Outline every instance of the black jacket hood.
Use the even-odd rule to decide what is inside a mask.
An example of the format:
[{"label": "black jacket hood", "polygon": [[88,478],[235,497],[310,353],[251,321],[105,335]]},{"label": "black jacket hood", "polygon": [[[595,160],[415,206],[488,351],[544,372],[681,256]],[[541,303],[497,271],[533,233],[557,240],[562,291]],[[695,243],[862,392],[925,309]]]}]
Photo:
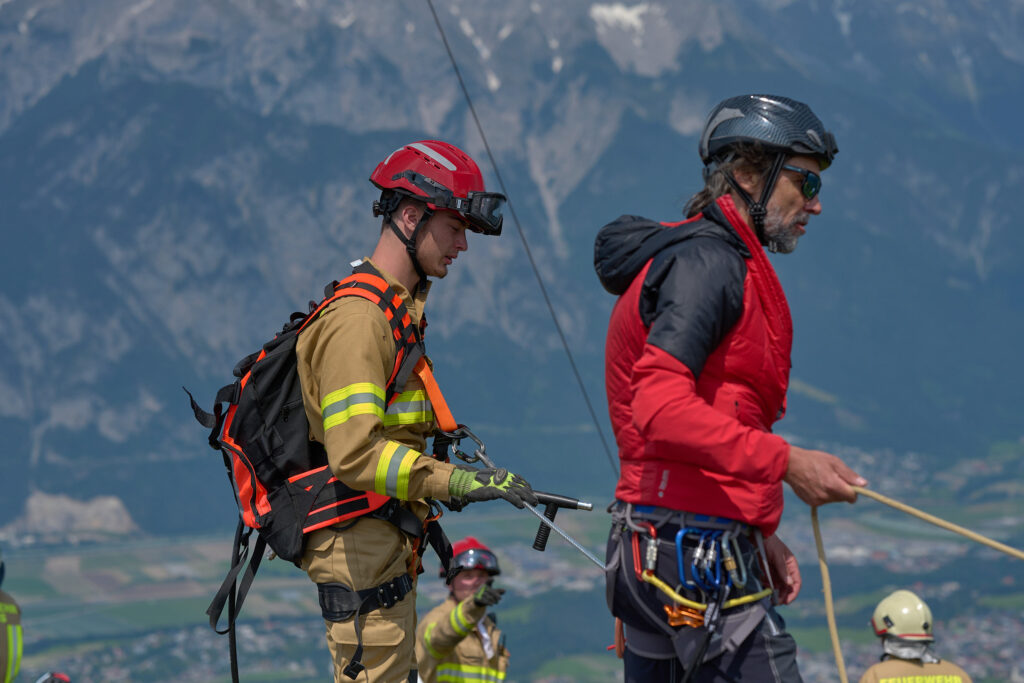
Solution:
[{"label": "black jacket hood", "polygon": [[673,245],[698,235],[714,236],[733,244],[745,258],[751,256],[741,239],[729,225],[727,219],[716,204],[711,204],[697,220],[679,225],[669,226],[640,216],[624,215],[599,230],[595,240],[594,263],[598,277],[603,287],[610,293],[617,296],[625,292],[635,277],[655,254]]}]

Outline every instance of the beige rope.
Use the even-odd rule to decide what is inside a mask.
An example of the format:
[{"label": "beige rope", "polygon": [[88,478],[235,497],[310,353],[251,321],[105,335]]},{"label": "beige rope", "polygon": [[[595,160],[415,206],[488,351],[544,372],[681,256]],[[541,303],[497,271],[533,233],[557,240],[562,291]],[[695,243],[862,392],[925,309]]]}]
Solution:
[{"label": "beige rope", "polygon": [[851,486],[853,490],[859,494],[867,496],[901,511],[937,526],[962,535],[972,540],[1009,555],[1018,559],[1024,560],[1024,552],[993,540],[969,530],[894,500],[870,490],[857,486]]},{"label": "beige rope", "polygon": [[842,654],[836,625],[831,587],[825,552],[820,532],[817,511],[817,507],[811,507],[812,524],[822,578],[826,615],[830,633],[833,650],[839,673],[841,683],[849,683]]},{"label": "beige rope", "polygon": [[[857,493],[863,495],[932,524],[964,536],[969,539],[1024,561],[1024,552],[993,540],[974,532],[862,487],[850,486]],[[833,648],[841,683],[848,683],[836,625],[831,587],[826,558],[818,521],[817,507],[811,507],[811,518],[822,578],[826,615]]]}]

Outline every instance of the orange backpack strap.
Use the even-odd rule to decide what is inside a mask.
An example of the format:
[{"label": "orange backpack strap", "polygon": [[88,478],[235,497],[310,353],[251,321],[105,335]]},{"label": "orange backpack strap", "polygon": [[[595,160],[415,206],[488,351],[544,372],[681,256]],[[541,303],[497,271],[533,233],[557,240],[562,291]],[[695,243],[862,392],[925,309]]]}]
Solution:
[{"label": "orange backpack strap", "polygon": [[400,393],[418,361],[423,357],[424,347],[419,327],[414,324],[403,300],[371,264],[365,261],[354,269],[354,274],[327,287],[329,295],[310,317],[310,319],[320,314],[327,304],[343,296],[358,296],[378,305],[391,327],[396,349],[395,362],[385,387],[386,403],[390,404],[394,397]]},{"label": "orange backpack strap", "polygon": [[421,379],[431,404],[438,427],[441,431],[452,432],[457,429],[457,425],[448,407],[445,399],[433,375],[430,367],[425,358],[420,358],[413,371]]}]

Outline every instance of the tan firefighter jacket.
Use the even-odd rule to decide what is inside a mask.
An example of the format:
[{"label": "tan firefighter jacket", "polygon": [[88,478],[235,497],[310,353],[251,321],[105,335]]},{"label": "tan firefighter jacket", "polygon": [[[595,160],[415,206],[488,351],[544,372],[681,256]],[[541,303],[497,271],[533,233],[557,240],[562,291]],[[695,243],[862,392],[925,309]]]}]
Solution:
[{"label": "tan firefighter jacket", "polygon": [[[408,501],[419,501],[426,496],[448,501],[448,483],[454,466],[422,454],[434,427],[434,417],[429,399],[419,378],[413,373],[391,406],[385,406],[385,385],[393,369],[396,350],[391,328],[383,312],[373,303],[359,297],[343,297],[329,306],[299,337],[296,348],[299,376],[312,438],[324,444],[331,470],[338,479],[353,489],[370,491]],[[387,273],[380,273],[402,298],[416,325],[421,318],[428,287],[412,298],[407,289]],[[422,518],[426,512],[426,505],[409,506]]]},{"label": "tan firefighter jacket", "polygon": [[416,651],[419,676],[427,683],[467,681],[477,683],[491,683],[505,680],[510,656],[504,645],[502,634],[486,611],[487,607],[475,605],[472,596],[458,603],[450,594],[447,599],[428,613],[418,625],[416,635]]},{"label": "tan firefighter jacket", "polygon": [[972,683],[971,677],[958,666],[948,661],[942,661],[935,663],[923,663],[918,660],[904,660],[892,658],[875,664],[867,670],[858,683]]}]

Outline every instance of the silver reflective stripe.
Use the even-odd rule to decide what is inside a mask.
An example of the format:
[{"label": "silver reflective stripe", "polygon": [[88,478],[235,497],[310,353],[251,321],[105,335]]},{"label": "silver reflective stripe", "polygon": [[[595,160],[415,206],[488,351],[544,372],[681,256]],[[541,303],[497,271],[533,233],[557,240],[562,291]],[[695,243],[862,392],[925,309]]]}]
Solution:
[{"label": "silver reflective stripe", "polygon": [[394,402],[387,408],[386,413],[390,415],[403,413],[422,412],[429,412],[431,408],[430,400],[421,400],[417,401]]},{"label": "silver reflective stripe", "polygon": [[399,473],[405,457],[412,449],[399,444],[389,462],[385,482],[385,491],[387,496],[397,497],[399,493]]},{"label": "silver reflective stripe", "polygon": [[374,404],[378,406],[383,410],[385,402],[376,395],[372,393],[356,393],[340,399],[325,407],[322,413],[324,419],[336,414],[342,412],[355,405],[362,404]]},{"label": "silver reflective stripe", "polygon": [[432,158],[450,171],[455,171],[457,166],[447,158],[435,150],[420,143],[417,142],[407,145],[413,148]]}]

